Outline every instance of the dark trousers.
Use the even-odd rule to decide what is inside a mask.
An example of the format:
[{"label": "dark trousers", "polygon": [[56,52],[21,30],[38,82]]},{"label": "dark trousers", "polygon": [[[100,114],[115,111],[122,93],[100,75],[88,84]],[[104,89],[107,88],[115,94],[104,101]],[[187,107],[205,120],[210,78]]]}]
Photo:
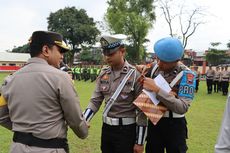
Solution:
[{"label": "dark trousers", "polygon": [[223,95],[227,95],[228,93],[229,82],[227,81],[222,81],[222,89]]},{"label": "dark trousers", "polygon": [[148,131],[146,149],[146,153],[162,153],[166,150],[167,153],[186,153],[187,149],[186,141],[187,137],[187,125],[186,120],[183,116],[182,118],[161,118],[161,120],[156,124],[158,125],[153,125],[149,120],[148,127]]},{"label": "dark trousers", "polygon": [[213,81],[214,91],[214,92],[218,92],[220,88],[220,87],[219,83],[220,85],[219,81]]},{"label": "dark trousers", "polygon": [[102,132],[101,143],[101,147],[102,153],[133,153],[133,148],[135,143],[136,131],[136,124],[119,126],[111,126],[104,123],[103,122]]},{"label": "dark trousers", "polygon": [[196,80],[196,89],[195,87],[196,93],[198,91],[199,87],[199,80]]},{"label": "dark trousers", "polygon": [[207,91],[209,94],[213,92],[212,91],[213,80],[209,79],[206,80],[207,86]]}]

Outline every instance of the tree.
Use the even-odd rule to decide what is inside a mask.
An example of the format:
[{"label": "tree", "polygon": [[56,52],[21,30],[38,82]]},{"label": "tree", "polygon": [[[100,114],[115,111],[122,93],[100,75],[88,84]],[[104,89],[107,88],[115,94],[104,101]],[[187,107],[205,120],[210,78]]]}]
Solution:
[{"label": "tree", "polygon": [[12,51],[12,52],[17,53],[29,53],[29,44],[25,44],[25,45],[13,48]]},{"label": "tree", "polygon": [[227,48],[230,49],[230,40],[227,44]]},{"label": "tree", "polygon": [[129,36],[129,44],[132,51],[128,50],[128,55],[131,51],[134,54],[128,56],[134,60],[132,61],[140,61],[143,57],[145,50],[144,46],[143,45],[146,41],[145,37],[147,36],[149,30],[152,26],[155,19],[155,15],[154,11],[153,0],[108,0],[108,5],[107,11],[105,15],[105,20],[109,29],[112,33],[121,33],[125,34]]},{"label": "tree", "polygon": [[205,59],[206,57],[206,59],[210,64],[215,65],[223,64],[226,59],[226,51],[216,49],[216,47],[217,47],[222,43],[218,42],[211,42],[211,46],[213,47],[209,48],[209,49],[207,53]]},{"label": "tree", "polygon": [[78,47],[86,45],[91,45],[95,43],[96,36],[100,33],[96,26],[96,24],[93,19],[89,17],[84,9],[79,9],[79,10],[74,7],[66,7],[66,8],[58,10],[58,11],[54,13],[50,13],[49,17],[47,18],[48,20],[48,30],[57,32],[61,33],[66,41],[71,45],[72,51],[68,53],[67,54],[67,59],[69,64],[72,64],[73,60],[73,56],[74,54],[78,49]]},{"label": "tree", "polygon": [[94,64],[101,64],[102,62],[103,57],[100,49],[99,48],[95,48],[89,47],[91,48],[87,47],[83,47],[83,50],[80,54],[80,60],[86,62],[90,62]]},{"label": "tree", "polygon": [[[177,37],[182,39],[183,47],[186,48],[188,41],[189,38],[195,33],[199,25],[206,23],[202,20],[204,20],[205,13],[204,15],[205,10],[201,7],[197,7],[189,11],[185,6],[185,1],[181,2],[181,5],[177,6],[175,5],[178,4],[180,3],[180,2],[173,0],[158,0],[159,7],[162,11],[165,19],[169,27],[169,33],[171,37],[173,37],[177,36]],[[174,29],[174,27],[179,27],[175,25],[179,25],[180,29],[180,33],[174,32],[179,29]],[[175,8],[178,7],[179,7],[179,12],[175,12]]]}]

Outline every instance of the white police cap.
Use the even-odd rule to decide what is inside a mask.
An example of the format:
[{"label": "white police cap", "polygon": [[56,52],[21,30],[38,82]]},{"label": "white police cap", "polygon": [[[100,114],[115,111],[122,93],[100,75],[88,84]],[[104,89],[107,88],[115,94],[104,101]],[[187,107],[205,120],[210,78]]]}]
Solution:
[{"label": "white police cap", "polygon": [[123,39],[124,41],[127,37],[126,35],[122,34],[116,34],[114,35],[103,35],[100,37],[100,41],[102,49],[113,49],[119,46],[124,44]]}]

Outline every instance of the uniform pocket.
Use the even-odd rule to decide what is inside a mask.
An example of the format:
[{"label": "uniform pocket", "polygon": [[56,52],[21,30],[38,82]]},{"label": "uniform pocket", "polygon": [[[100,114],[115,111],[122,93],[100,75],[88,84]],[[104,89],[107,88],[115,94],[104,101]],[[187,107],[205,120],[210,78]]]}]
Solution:
[{"label": "uniform pocket", "polygon": [[104,95],[109,93],[110,91],[110,85],[109,81],[101,81],[99,87],[99,91],[103,93]]}]

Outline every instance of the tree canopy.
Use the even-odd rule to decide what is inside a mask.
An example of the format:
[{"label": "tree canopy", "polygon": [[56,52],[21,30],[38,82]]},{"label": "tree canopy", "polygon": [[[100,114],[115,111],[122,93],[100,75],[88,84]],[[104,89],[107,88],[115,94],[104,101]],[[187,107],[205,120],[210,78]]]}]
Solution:
[{"label": "tree canopy", "polygon": [[57,12],[51,13],[47,19],[48,21],[48,30],[61,33],[66,41],[71,45],[72,49],[72,51],[68,53],[66,57],[68,61],[68,63],[72,63],[73,59],[73,55],[80,45],[91,45],[95,43],[96,38],[99,33],[100,35],[100,31],[97,29],[96,24],[93,19],[89,17],[84,9],[79,9],[79,10],[74,7],[67,7],[63,9],[59,9]]},{"label": "tree canopy", "polygon": [[29,44],[25,44],[25,45],[13,48],[12,51],[12,52],[17,53],[29,53]]},{"label": "tree canopy", "polygon": [[155,15],[153,3],[153,0],[108,0],[109,7],[108,5],[107,11],[105,15],[105,20],[108,26],[109,30],[113,33],[120,33],[125,34],[129,36],[129,43],[130,43],[128,52],[130,59],[133,59],[133,61],[140,61],[143,57],[145,50],[143,44],[147,41],[145,37],[147,36],[149,30],[152,26],[155,19]]},{"label": "tree canopy", "polygon": [[215,65],[223,64],[225,62],[226,58],[230,58],[226,56],[226,51],[223,50],[219,50],[215,48],[217,47],[222,43],[218,42],[212,42],[211,45],[213,47],[209,48],[209,49],[207,53],[205,59],[206,57],[206,59],[210,64]]},{"label": "tree canopy", "polygon": [[230,49],[230,40],[227,44],[227,48]]}]

